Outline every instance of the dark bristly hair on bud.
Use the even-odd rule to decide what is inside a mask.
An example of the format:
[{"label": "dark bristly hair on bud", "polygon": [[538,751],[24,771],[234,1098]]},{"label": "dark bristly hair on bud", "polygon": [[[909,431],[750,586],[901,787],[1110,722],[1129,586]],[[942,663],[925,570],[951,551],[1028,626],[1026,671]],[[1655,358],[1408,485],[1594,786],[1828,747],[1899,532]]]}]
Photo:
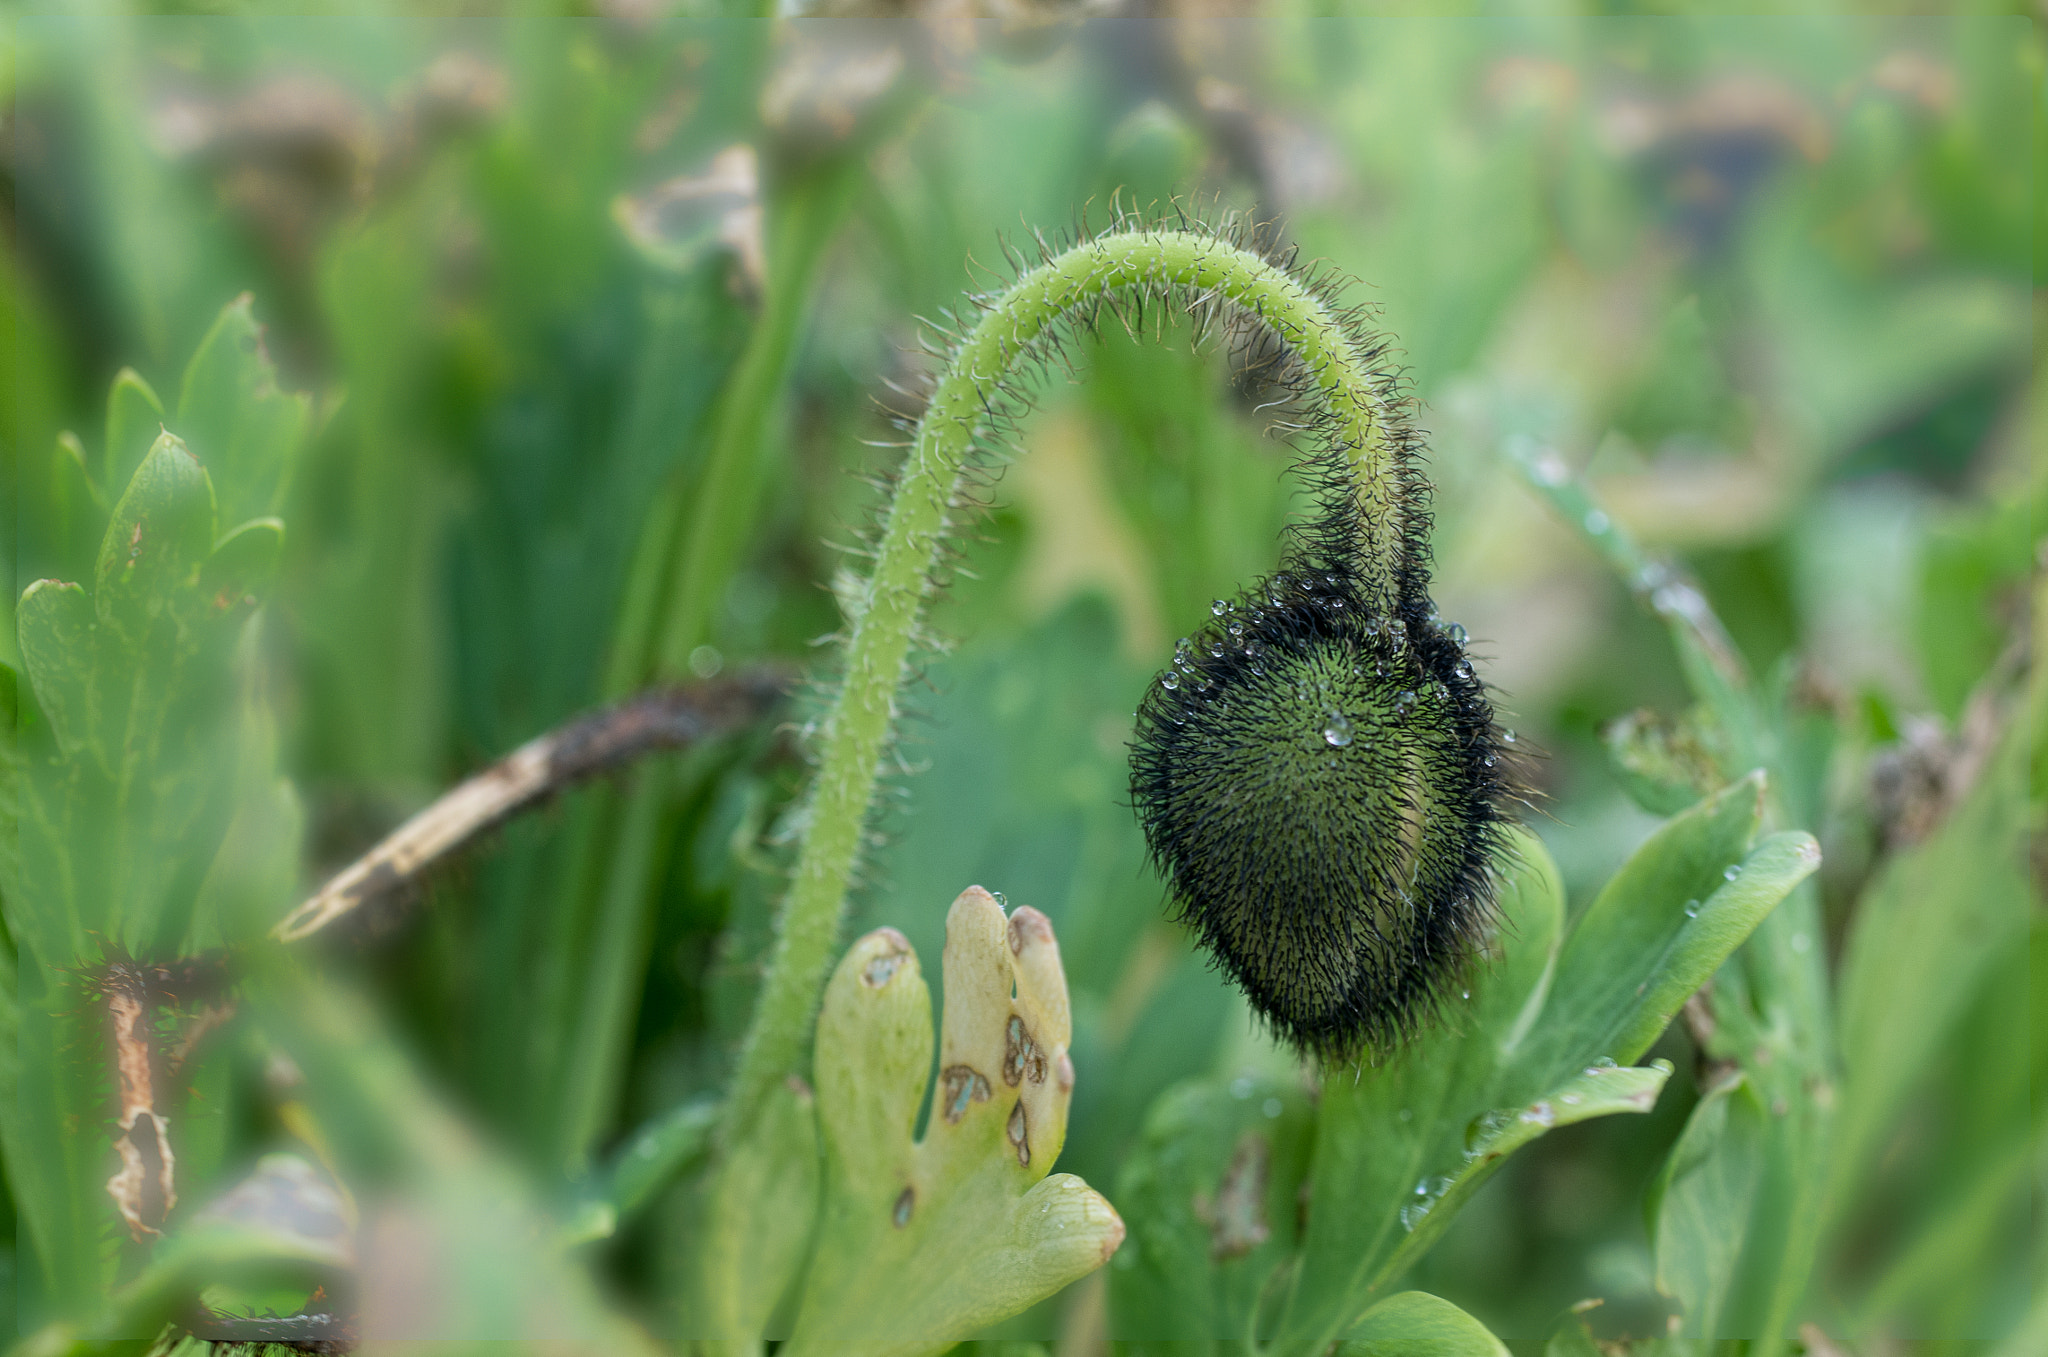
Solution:
[{"label": "dark bristly hair on bud", "polygon": [[[1294,527],[1279,570],[1214,606],[1210,622],[1182,642],[1139,706],[1131,759],[1131,797],[1178,912],[1279,1036],[1305,1052],[1336,1061],[1372,1056],[1396,1047],[1446,1003],[1491,927],[1509,803],[1521,798],[1511,772],[1513,733],[1501,731],[1468,655],[1463,627],[1441,622],[1429,592],[1429,485],[1419,468],[1420,442],[1396,376],[1379,365],[1387,343],[1365,330],[1359,312],[1334,309],[1355,352],[1372,359],[1384,468],[1376,484],[1359,479],[1343,427],[1314,400],[1313,375],[1272,332],[1256,335],[1264,378],[1291,390],[1307,445],[1298,467],[1315,495],[1311,518]],[[1316,278],[1313,291],[1330,299],[1331,280]]]}]

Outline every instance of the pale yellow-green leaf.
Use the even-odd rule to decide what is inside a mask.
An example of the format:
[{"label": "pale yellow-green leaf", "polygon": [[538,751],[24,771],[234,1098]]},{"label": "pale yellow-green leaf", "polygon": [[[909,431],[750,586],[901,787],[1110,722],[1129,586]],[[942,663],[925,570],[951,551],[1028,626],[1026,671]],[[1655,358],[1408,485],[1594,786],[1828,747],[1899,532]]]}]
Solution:
[{"label": "pale yellow-green leaf", "polygon": [[948,917],[944,965],[946,995],[937,1087],[924,1139],[913,1138],[934,1046],[928,990],[908,942],[892,929],[877,930],[854,943],[827,987],[814,1058],[825,1159],[825,1194],[819,1236],[786,1357],[857,1349],[865,1357],[931,1353],[1023,1309],[1100,1266],[1123,1240],[1124,1226],[1108,1202],[1073,1175],[1048,1175],[1063,1141],[1073,1084],[1067,992],[1055,938],[1043,914],[1025,907],[1008,917],[989,893],[973,886],[955,900]]}]

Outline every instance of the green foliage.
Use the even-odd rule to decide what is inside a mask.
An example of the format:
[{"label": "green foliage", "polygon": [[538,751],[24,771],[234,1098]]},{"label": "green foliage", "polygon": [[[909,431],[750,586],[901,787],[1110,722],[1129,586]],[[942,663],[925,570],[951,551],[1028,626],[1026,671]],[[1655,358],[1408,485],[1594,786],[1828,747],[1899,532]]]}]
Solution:
[{"label": "green foliage", "polygon": [[[192,1304],[294,1308],[325,1285],[393,1343],[757,1352],[864,1337],[912,1351],[970,1336],[997,1357],[1191,1344],[1240,1352],[1698,1354],[2043,1348],[2048,1278],[2034,1244],[2048,1032],[2038,839],[2048,796],[2043,369],[2027,343],[2040,266],[2041,30],[2024,18],[1349,20],[1289,2],[1248,24],[845,25],[537,8],[487,27],[375,18],[33,16],[8,30],[10,230],[0,248],[0,539],[9,568],[0,688],[0,1327],[32,1351],[195,1350]],[[1431,430],[1436,595],[1542,760],[1493,949],[1439,1023],[1374,1067],[1308,1072],[1272,1044],[1168,920],[1123,797],[1131,711],[1177,637],[1273,562],[1298,498],[1248,393],[1149,309],[1072,347],[1075,385],[1024,378],[1031,414],[947,513],[994,501],[961,549],[886,580],[932,602],[906,672],[858,684],[888,725],[877,789],[850,796],[863,872],[815,918],[774,1059],[735,1081],[807,830],[802,759],[824,704],[723,746],[652,759],[502,827],[350,944],[286,956],[257,942],[310,886],[490,759],[612,696],[758,661],[840,677],[812,640],[859,622],[867,524],[890,410],[917,418],[915,316],[957,314],[1003,232],[1090,216],[1116,191],[1280,219],[1304,255],[1363,278]],[[960,981],[942,905],[973,880],[1040,910],[1058,935],[1071,1083],[1020,1165],[1000,1097],[944,1120],[945,1050],[1034,999]],[[225,946],[232,1019],[195,995],[149,1008],[179,1195],[159,1237],[131,1238],[111,1198],[120,1092],[99,972],[113,958],[194,967]]]},{"label": "green foliage", "polygon": [[[1649,1111],[1670,1073],[1669,1063],[1630,1068],[1680,1005],[1819,861],[1811,837],[1788,833],[1754,844],[1763,784],[1754,777],[1708,799],[1650,839],[1567,931],[1556,872],[1539,842],[1520,840],[1518,867],[1502,895],[1502,956],[1472,983],[1470,1003],[1380,1068],[1326,1077],[1314,1114],[1306,1160],[1270,1144],[1258,1153],[1285,1194],[1256,1204],[1257,1227],[1202,1222],[1188,1204],[1198,1198],[1153,1185],[1167,1168],[1212,1202],[1240,1192],[1243,1148],[1221,1128],[1181,1117],[1154,1122],[1122,1185],[1134,1228],[1130,1259],[1117,1270],[1118,1330],[1132,1340],[1239,1334],[1270,1338],[1281,1350],[1310,1352],[1343,1335],[1439,1235],[1450,1218],[1511,1153],[1552,1129],[1608,1114]],[[1282,1243],[1297,1210],[1307,1221],[1295,1250]],[[1254,1235],[1265,1249],[1249,1255],[1224,1241]],[[1270,1092],[1260,1106],[1278,1119],[1286,1105]]]},{"label": "green foliage", "polygon": [[922,1138],[912,1139],[934,1057],[928,998],[915,956],[900,935],[883,929],[854,943],[829,982],[821,1012],[815,1061],[825,1180],[813,1255],[802,1285],[788,1346],[796,1353],[829,1352],[846,1340],[887,1353],[933,1352],[1023,1309],[1100,1266],[1124,1237],[1124,1226],[1104,1198],[1070,1174],[1048,1175],[1063,1143],[1073,1083],[1067,989],[1057,946],[1042,916],[1024,907],[1009,918],[988,893],[972,887],[955,901],[948,916],[945,1007],[937,1044],[938,1079]]},{"label": "green foliage", "polygon": [[[27,1234],[38,1243],[40,1303],[70,1310],[104,1290],[115,1258],[102,1243],[114,1225],[99,1148],[65,1129],[96,1118],[105,1098],[82,1052],[104,1050],[103,1015],[73,973],[124,956],[173,957],[244,937],[262,920],[241,914],[233,883],[267,875],[262,887],[293,878],[297,844],[293,806],[276,804],[266,712],[248,674],[258,601],[275,579],[283,525],[268,516],[222,522],[217,499],[240,511],[269,509],[302,444],[305,402],[280,395],[244,300],[229,307],[191,362],[179,414],[209,439],[195,444],[162,430],[137,455],[138,411],[156,410],[148,388],[128,373],[115,382],[100,465],[127,474],[117,499],[83,478],[91,503],[111,499],[91,562],[91,586],[47,578],[28,586],[14,612],[28,692],[10,736],[10,787],[18,798],[20,856],[6,883],[7,928],[22,956],[19,1032],[24,1054],[6,1116],[10,1162],[41,1166],[16,1182]],[[224,1124],[221,1112],[198,1108],[187,1160],[203,1165]],[[230,834],[231,825],[261,823],[279,836],[268,843]],[[220,455],[220,495],[208,460]],[[68,465],[86,462],[59,449]]]}]

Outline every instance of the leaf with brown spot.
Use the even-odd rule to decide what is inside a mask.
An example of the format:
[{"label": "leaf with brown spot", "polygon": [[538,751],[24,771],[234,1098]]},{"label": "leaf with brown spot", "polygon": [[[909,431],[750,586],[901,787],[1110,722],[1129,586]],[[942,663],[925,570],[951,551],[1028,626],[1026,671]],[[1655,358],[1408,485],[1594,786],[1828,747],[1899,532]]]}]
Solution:
[{"label": "leaf with brown spot", "polygon": [[930,998],[915,955],[895,930],[877,930],[853,944],[827,988],[814,1056],[825,1167],[824,1211],[786,1357],[808,1357],[852,1340],[863,1342],[863,1357],[933,1353],[1058,1291],[1102,1264],[1123,1240],[1123,1223],[1103,1198],[1070,1174],[1047,1176],[1062,1146],[1072,1091],[1069,1008],[1057,944],[1043,915],[1024,907],[1008,918],[990,894],[975,886],[956,899],[948,916],[938,1098],[922,1141],[913,1137],[934,1052]]}]

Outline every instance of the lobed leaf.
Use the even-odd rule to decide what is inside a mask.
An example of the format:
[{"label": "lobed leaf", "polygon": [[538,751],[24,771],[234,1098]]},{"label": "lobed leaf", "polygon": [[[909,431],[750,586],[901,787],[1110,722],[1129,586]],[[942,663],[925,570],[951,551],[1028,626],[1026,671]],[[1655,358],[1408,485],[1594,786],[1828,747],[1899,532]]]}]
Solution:
[{"label": "lobed leaf", "polygon": [[1048,1175],[1062,1144],[1073,1083],[1067,991],[1056,942],[1043,915],[1024,907],[1008,918],[988,892],[973,886],[956,898],[948,917],[939,1077],[924,1138],[913,1138],[933,1047],[928,993],[913,951],[895,930],[879,929],[856,942],[837,968],[824,996],[815,1056],[826,1181],[816,1244],[786,1354],[803,1357],[855,1341],[868,1354],[931,1353],[1023,1309],[1100,1266],[1123,1240],[1124,1225],[1105,1200],[1072,1175]]}]

